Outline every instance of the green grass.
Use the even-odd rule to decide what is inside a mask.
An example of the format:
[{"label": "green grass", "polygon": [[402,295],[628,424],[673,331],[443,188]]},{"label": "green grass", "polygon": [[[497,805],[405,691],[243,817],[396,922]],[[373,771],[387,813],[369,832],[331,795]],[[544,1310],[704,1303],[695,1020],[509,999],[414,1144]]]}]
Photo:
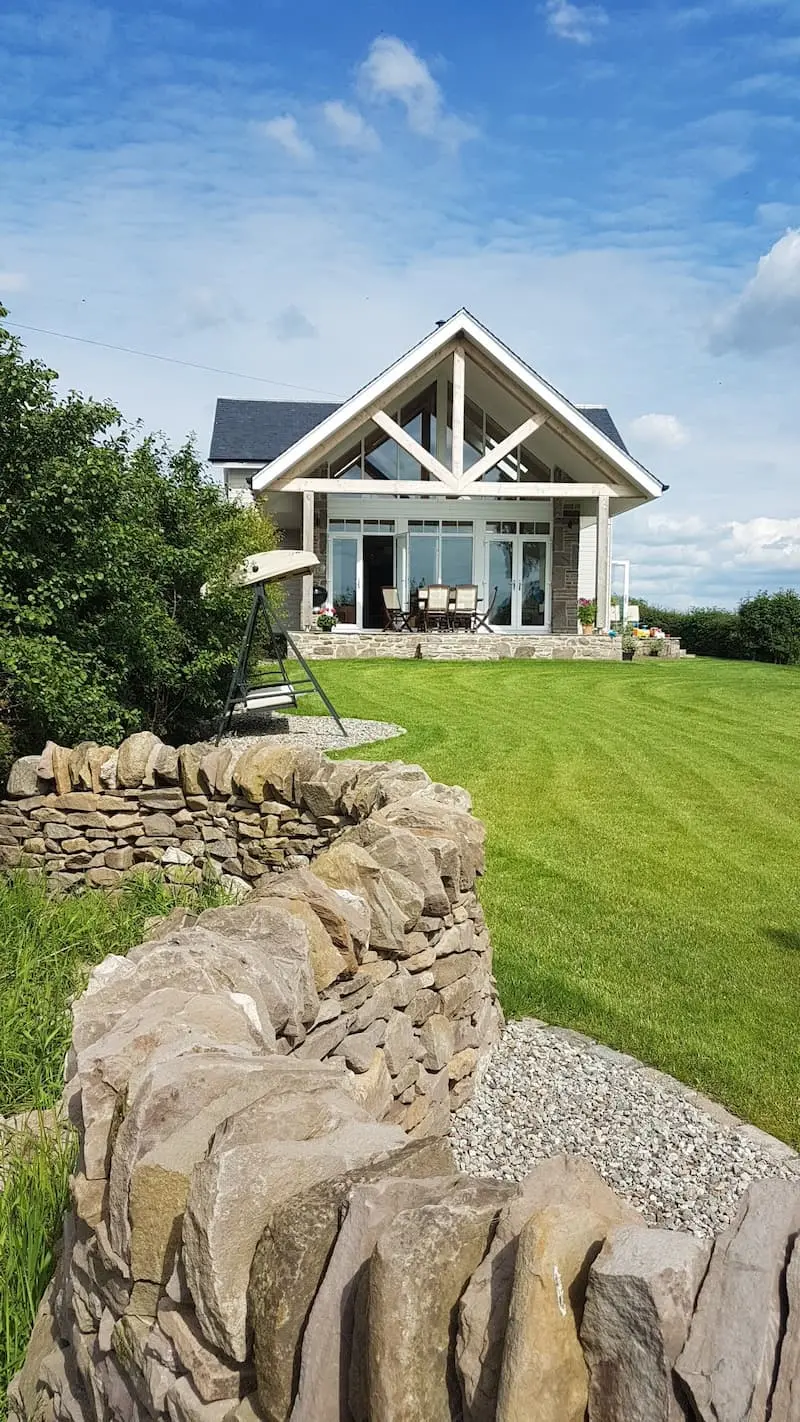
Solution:
[{"label": "green grass", "polygon": [[22,1362],[38,1305],[53,1272],[55,1242],[60,1234],[63,1214],[69,1203],[68,1179],[75,1159],[75,1139],[46,1136],[36,1139],[16,1137],[12,1148],[0,1146],[0,1283],[0,1419],[7,1416],[6,1388]]},{"label": "green grass", "polygon": [[[119,895],[113,898],[95,891],[61,899],[47,897],[44,881],[18,875],[0,882],[0,1115],[9,1115],[32,1107],[45,1108],[57,1103],[63,1084],[63,1062],[70,1038],[69,999],[82,989],[90,968],[112,952],[123,954],[140,939],[146,918],[166,912],[178,902],[198,902],[194,889],[177,890],[153,876],[133,877]],[[225,901],[225,893],[212,884],[202,889],[203,906]]]},{"label": "green grass", "polygon": [[[485,664],[371,661],[318,663],[316,671],[341,714],[397,721],[409,730],[405,738],[363,749],[358,755],[419,761],[436,780],[466,785],[488,830],[488,870],[481,892],[495,947],[496,969],[504,1007],[510,1016],[530,1014],[583,1031],[677,1076],[792,1144],[800,1146],[800,713],[800,669],[704,660],[664,663],[654,660],[635,664],[502,662]],[[302,709],[320,710],[309,697]]]},{"label": "green grass", "polygon": [[[48,898],[44,882],[22,874],[0,880],[0,1117],[33,1108],[43,1110],[57,1103],[63,1086],[63,1064],[70,1037],[69,1000],[82,989],[91,966],[112,952],[123,953],[141,939],[144,921],[181,903],[205,907],[228,901],[223,890],[211,882],[199,890],[171,887],[153,875],[132,878],[121,893],[113,898],[95,891],[60,899]],[[0,1130],[0,1422],[6,1418],[6,1386],[21,1363],[37,1306],[52,1273],[54,1245],[68,1201],[68,1179],[75,1155],[75,1137],[46,1134],[40,1139],[17,1135],[6,1139]]]}]

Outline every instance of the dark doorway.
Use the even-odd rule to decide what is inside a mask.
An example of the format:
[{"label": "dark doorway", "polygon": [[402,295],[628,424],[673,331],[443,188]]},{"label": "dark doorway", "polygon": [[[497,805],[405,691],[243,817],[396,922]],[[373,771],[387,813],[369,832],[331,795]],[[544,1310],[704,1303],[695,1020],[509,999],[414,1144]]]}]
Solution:
[{"label": "dark doorway", "polygon": [[385,616],[382,592],[382,587],[394,585],[394,538],[390,535],[363,535],[363,574],[364,580],[363,603],[363,626],[369,629],[384,628]]}]

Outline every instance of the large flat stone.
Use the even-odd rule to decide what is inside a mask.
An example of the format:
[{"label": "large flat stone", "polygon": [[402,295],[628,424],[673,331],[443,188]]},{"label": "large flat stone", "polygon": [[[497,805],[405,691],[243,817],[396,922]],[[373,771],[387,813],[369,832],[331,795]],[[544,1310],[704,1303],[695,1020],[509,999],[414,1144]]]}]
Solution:
[{"label": "large flat stone", "polygon": [[678,1360],[677,1370],[701,1422],[766,1422],[784,1310],[782,1295],[789,1245],[800,1229],[800,1183],[765,1179],[750,1186],[732,1226],[716,1242],[686,1344]]},{"label": "large flat stone", "polygon": [[153,1066],[161,1056],[176,1056],[189,1050],[228,1048],[249,1055],[263,1055],[265,1047],[253,1004],[246,999],[236,1001],[231,993],[218,994],[182,992],[175,989],[164,989],[151,994],[124,1014],[108,1033],[77,1055],[76,1079],[80,1092],[80,1111],[83,1129],[82,1150],[84,1174],[92,1180],[108,1175],[109,1138],[116,1108],[123,1105],[131,1080],[141,1069]]},{"label": "large flat stone", "polygon": [[781,1344],[779,1370],[773,1395],[771,1416],[775,1422],[800,1422],[800,1235],[794,1243],[786,1272],[785,1286],[786,1290],[787,1314],[784,1337]]},{"label": "large flat stone", "polygon": [[626,1221],[630,1208],[613,1199],[605,1208],[558,1204],[536,1211],[520,1232],[498,1393],[497,1422],[584,1422],[588,1400],[588,1372],[579,1340],[588,1272],[610,1230]]},{"label": "large flat stone", "polygon": [[711,1246],[687,1234],[638,1226],[618,1228],[608,1237],[590,1272],[580,1337],[589,1372],[589,1422],[685,1422],[686,1412],[676,1392],[672,1369],[686,1341],[697,1294],[710,1257]]},{"label": "large flat stone", "polygon": [[370,1260],[368,1291],[368,1347],[369,1415],[372,1422],[448,1422],[460,1415],[461,1403],[454,1353],[458,1301],[469,1279],[483,1258],[499,1213],[516,1187],[496,1181],[465,1181],[441,1201],[402,1212],[381,1233]]},{"label": "large flat stone", "polygon": [[[404,1165],[401,1178],[386,1177],[374,1184],[354,1184],[347,1195],[344,1221],[311,1307],[303,1336],[296,1398],[290,1422],[337,1422],[349,1416],[349,1382],[358,1282],[382,1232],[402,1211],[439,1201],[463,1182],[463,1178],[449,1172],[441,1177],[426,1171],[413,1172]],[[417,1172],[427,1178],[411,1178]]]},{"label": "large flat stone", "polygon": [[376,822],[410,830],[419,836],[433,853],[430,837],[450,840],[456,844],[460,859],[460,887],[465,890],[472,887],[476,875],[483,872],[485,860],[484,850],[485,828],[481,822],[469,814],[420,796],[410,796],[390,803],[375,813]]},{"label": "large flat stone", "polygon": [[254,1378],[252,1367],[234,1365],[216,1350],[211,1348],[201,1334],[193,1311],[164,1298],[159,1304],[157,1316],[158,1324],[172,1344],[181,1366],[191,1377],[194,1388],[203,1402],[214,1402],[244,1398],[253,1388]]},{"label": "large flat stone", "polygon": [[331,887],[309,869],[266,875],[259,881],[253,896],[256,900],[288,897],[303,899],[318,916],[335,944],[344,955],[350,966],[355,966],[368,946],[371,920],[369,908],[366,901],[347,891],[342,892]]},{"label": "large flat stone", "polygon": [[315,874],[332,888],[355,892],[367,902],[371,915],[370,946],[377,949],[391,952],[402,944],[408,916],[386,887],[383,870],[367,851],[354,844],[340,841],[317,857],[314,867]]},{"label": "large flat stone", "polygon": [[505,1338],[520,1232],[532,1215],[552,1204],[568,1204],[580,1209],[598,1209],[605,1214],[622,1210],[621,1222],[638,1223],[642,1223],[639,1213],[620,1202],[589,1162],[575,1156],[559,1155],[539,1164],[521,1183],[518,1193],[501,1212],[496,1230],[484,1260],[473,1275],[461,1300],[456,1358],[464,1396],[466,1422],[494,1422]]},{"label": "large flat stone", "polygon": [[[300,1346],[307,1320],[337,1236],[341,1208],[353,1190],[365,1182],[401,1176],[416,1177],[453,1169],[451,1152],[446,1144],[424,1144],[398,1143],[364,1167],[342,1173],[280,1203],[268,1218],[254,1258],[250,1278],[249,1305],[254,1331],[254,1343],[260,1401],[267,1422],[286,1422],[297,1387],[300,1365]],[[322,1391],[316,1391],[314,1405],[322,1409],[328,1405]],[[331,1345],[334,1334],[327,1337],[327,1353],[339,1357],[341,1349]]]},{"label": "large flat stone", "polygon": [[232,774],[233,785],[246,798],[255,804],[277,796],[288,802],[298,803],[296,788],[301,780],[310,780],[324,763],[321,755],[317,750],[266,745],[262,743],[244,752],[238,760]]},{"label": "large flat stone", "polygon": [[270,962],[259,948],[246,939],[239,942],[194,929],[175,932],[165,941],[154,940],[137,956],[122,960],[124,966],[90,994],[85,994],[73,1005],[73,1045],[80,1052],[109,1031],[120,1018],[153,992],[163,988],[212,993],[223,991],[248,994],[255,1002],[265,1046],[275,1046],[275,1021],[284,1026],[288,1020],[300,1023],[306,1010],[306,989],[296,968],[287,974],[280,963]]},{"label": "large flat stone", "polygon": [[130,1100],[114,1142],[109,1187],[109,1231],[113,1249],[130,1264],[133,1277],[165,1284],[172,1273],[193,1166],[205,1156],[211,1138],[222,1122],[252,1103],[260,1103],[266,1120],[274,1100],[292,1092],[340,1090],[345,1083],[334,1067],[276,1057],[255,1058],[222,1053],[194,1052],[159,1062],[147,1071]]},{"label": "large flat stone", "polygon": [[159,738],[147,730],[128,737],[120,746],[118,751],[116,773],[117,785],[121,788],[135,788],[143,783],[150,756],[157,756],[163,744]]},{"label": "large flat stone", "polygon": [[423,911],[430,916],[447,915],[450,911],[450,903],[432,854],[426,847],[423,839],[409,830],[389,826],[369,819],[348,830],[342,838],[355,841],[368,850],[374,860],[384,868],[398,872],[418,886],[423,893]]},{"label": "large flat stone", "polygon": [[204,1334],[212,1344],[239,1361],[246,1357],[249,1338],[247,1307],[248,1280],[259,1239],[276,1206],[313,1185],[369,1163],[406,1140],[399,1128],[376,1124],[350,1097],[325,1110],[308,1093],[289,1105],[279,1129],[273,1129],[260,1111],[243,1112],[231,1118],[215,1136],[206,1159],[194,1169],[183,1227],[183,1256],[187,1279]]}]

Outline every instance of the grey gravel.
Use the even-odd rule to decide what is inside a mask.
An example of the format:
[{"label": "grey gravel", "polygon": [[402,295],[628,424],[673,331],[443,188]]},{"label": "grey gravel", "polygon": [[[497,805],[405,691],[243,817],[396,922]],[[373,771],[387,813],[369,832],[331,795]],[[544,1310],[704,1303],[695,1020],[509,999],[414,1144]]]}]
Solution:
[{"label": "grey gravel", "polygon": [[770,1176],[800,1179],[800,1157],[786,1145],[745,1124],[680,1083],[574,1033],[528,1019],[509,1024],[499,1045],[492,1051],[473,1100],[454,1116],[452,1143],[460,1169],[479,1175],[521,1180],[538,1161],[565,1151],[589,1159],[616,1192],[640,1209],[652,1226],[690,1230],[700,1236],[715,1235],[728,1226],[739,1199],[753,1180]]},{"label": "grey gravel", "polygon": [[271,744],[310,747],[323,751],[347,749],[405,735],[405,728],[391,723],[352,718],[341,718],[347,734],[343,737],[331,717],[294,715],[289,717],[251,717],[237,721],[235,733],[223,738],[221,744],[241,752],[266,740]]}]

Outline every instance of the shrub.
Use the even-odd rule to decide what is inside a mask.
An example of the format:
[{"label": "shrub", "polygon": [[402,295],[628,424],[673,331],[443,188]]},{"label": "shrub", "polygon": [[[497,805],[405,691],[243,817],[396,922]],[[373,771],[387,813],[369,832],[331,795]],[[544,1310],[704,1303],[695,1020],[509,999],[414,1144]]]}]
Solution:
[{"label": "shrub", "polygon": [[161,438],[141,436],[124,425],[116,408],[73,394],[57,398],[54,372],[23,356],[20,344],[0,325],[0,510],[4,553],[0,564],[0,674],[19,753],[38,750],[49,734],[71,744],[87,737],[113,742],[132,729],[150,728],[177,741],[201,735],[220,707],[232,671],[249,604],[249,591],[229,587],[229,573],[248,553],[275,545],[275,531],[257,510],[228,502],[219,486],[207,478],[191,442],[174,451]]},{"label": "shrub", "polygon": [[800,660],[800,595],[792,590],[786,589],[771,593],[763,591],[741,603],[738,612],[740,642],[743,655],[754,660],[784,664],[797,664]]}]

